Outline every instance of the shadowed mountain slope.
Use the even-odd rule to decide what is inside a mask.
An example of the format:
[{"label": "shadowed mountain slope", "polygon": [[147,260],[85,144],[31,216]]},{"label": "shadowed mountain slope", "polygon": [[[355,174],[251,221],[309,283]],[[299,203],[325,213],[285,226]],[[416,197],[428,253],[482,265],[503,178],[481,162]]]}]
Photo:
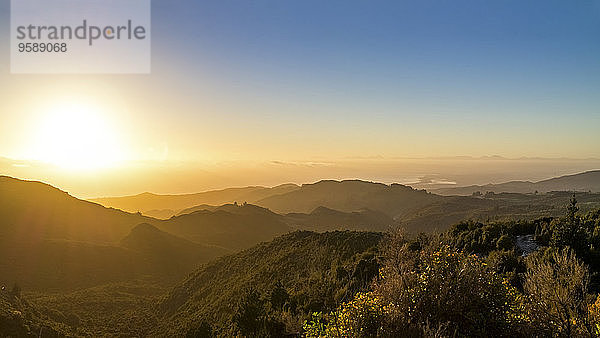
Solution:
[{"label": "shadowed mountain slope", "polygon": [[153,224],[162,230],[187,239],[194,242],[217,246],[232,250],[247,248],[263,241],[268,241],[279,235],[286,233],[292,230],[283,220],[282,216],[257,206],[247,204],[245,205],[225,205],[218,208],[214,211],[202,210],[180,216],[176,216],[164,221],[153,221]]},{"label": "shadowed mountain slope", "polygon": [[[290,296],[289,304],[293,303],[298,312],[322,311],[332,306],[346,295],[337,290],[346,290],[349,295],[367,284],[378,271],[377,264],[374,258],[374,251],[383,237],[382,233],[364,232],[338,232],[318,233],[303,231],[298,231],[278,237],[270,242],[260,244],[242,252],[221,258],[200,268],[181,284],[173,289],[159,306],[163,319],[162,323],[155,333],[159,335],[179,335],[194,329],[204,321],[209,322],[217,329],[221,326],[230,326],[236,305],[245,292],[250,288],[268,293],[280,280]],[[233,332],[219,332],[223,335],[231,335]]]},{"label": "shadowed mountain slope", "polygon": [[120,241],[121,246],[139,253],[147,262],[150,269],[156,269],[159,274],[180,275],[184,275],[201,264],[231,252],[223,248],[195,243],[162,231],[150,224],[146,223],[142,223],[132,229],[131,233]]},{"label": "shadowed mountain slope", "polygon": [[62,239],[83,241],[93,243],[116,243],[127,234],[135,225],[152,219],[136,214],[132,214],[75,198],[60,190],[44,183],[20,180],[0,175],[0,234],[1,238],[11,238],[12,240],[31,241],[46,239]]},{"label": "shadowed mountain slope", "polygon": [[86,287],[108,282],[126,280],[145,275],[162,280],[169,278],[180,278],[199,264],[228,252],[223,249],[192,243],[160,231],[137,225],[141,223],[160,222],[154,219],[109,208],[90,202],[77,199],[60,190],[43,183],[20,180],[2,176],[0,181],[0,283],[11,284],[15,282],[29,289],[69,289]]},{"label": "shadowed mountain slope", "polygon": [[379,231],[384,232],[390,230],[395,223],[393,219],[384,213],[365,209],[359,211],[347,212],[343,212],[320,206],[308,214],[300,213],[290,213],[285,215],[285,221],[291,226],[298,229],[320,232],[339,230],[370,231]]},{"label": "shadowed mountain slope", "polygon": [[118,279],[130,278],[137,273],[141,257],[125,249],[117,246],[119,240],[128,233],[135,225],[149,219],[142,216],[104,207],[97,204],[77,199],[60,190],[40,182],[24,181],[8,177],[0,177],[0,278],[7,283],[17,282],[25,287],[38,288],[73,288]]}]

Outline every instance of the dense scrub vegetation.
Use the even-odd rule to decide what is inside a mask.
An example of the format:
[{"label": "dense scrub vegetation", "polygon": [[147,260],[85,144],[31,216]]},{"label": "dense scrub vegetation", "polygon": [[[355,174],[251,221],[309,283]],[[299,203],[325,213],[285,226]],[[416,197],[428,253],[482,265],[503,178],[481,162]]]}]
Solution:
[{"label": "dense scrub vegetation", "polygon": [[336,310],[325,313],[316,312],[303,325],[308,336],[456,336],[600,336],[600,300],[596,281],[599,270],[597,250],[597,242],[600,231],[600,211],[590,212],[583,216],[578,215],[577,201],[573,198],[564,217],[539,219],[534,221],[485,223],[473,222],[461,222],[442,235],[421,235],[414,238],[398,235],[392,236],[383,250],[382,267],[368,290],[356,294],[352,300],[342,303]]},{"label": "dense scrub vegetation", "polygon": [[85,335],[86,332],[77,328],[79,326],[74,317],[64,318],[67,321],[71,321],[72,325],[58,322],[51,317],[52,313],[46,313],[38,311],[35,307],[30,304],[22,294],[19,286],[15,284],[10,290],[4,286],[0,288],[0,335],[3,337],[23,337],[32,336],[55,337],[79,335]]},{"label": "dense scrub vegetation", "polygon": [[133,280],[128,282],[114,283],[67,293],[26,293],[25,295],[32,307],[41,314],[64,326],[69,327],[80,335],[91,336],[116,336],[139,337],[147,336],[152,329],[157,326],[159,318],[156,313],[156,305],[167,291],[162,285],[149,280]]},{"label": "dense scrub vegetation", "polygon": [[377,247],[383,237],[382,233],[339,231],[320,234],[306,231],[298,231],[278,238],[268,243],[264,243],[234,255],[225,257],[208,264],[193,274],[182,284],[174,289],[160,305],[160,310],[163,316],[163,325],[155,331],[160,334],[175,335],[185,332],[194,335],[210,332],[224,336],[239,334],[246,336],[279,336],[285,333],[300,334],[303,322],[312,312],[334,310],[338,304],[351,298],[356,292],[365,289],[378,272]]}]

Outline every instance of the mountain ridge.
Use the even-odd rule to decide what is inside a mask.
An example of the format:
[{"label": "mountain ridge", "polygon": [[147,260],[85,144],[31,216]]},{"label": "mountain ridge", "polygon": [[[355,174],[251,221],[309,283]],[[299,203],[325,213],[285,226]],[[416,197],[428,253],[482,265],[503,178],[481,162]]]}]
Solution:
[{"label": "mountain ridge", "polygon": [[237,202],[241,203],[246,202],[251,203],[269,196],[288,192],[299,188],[297,185],[289,183],[279,185],[272,187],[252,186],[222,189],[186,194],[156,194],[147,192],[135,195],[116,197],[104,197],[89,199],[92,201],[108,207],[112,207],[131,212],[152,212],[164,210],[172,210],[172,214],[161,213],[161,216],[165,218],[179,214],[182,210],[195,207],[199,205],[220,205]]},{"label": "mountain ridge", "polygon": [[533,182],[531,181],[511,181],[497,184],[473,185],[462,187],[441,188],[430,190],[434,193],[445,195],[470,195],[478,192],[485,193],[489,191],[496,193],[508,192],[519,193],[542,193],[554,191],[583,191],[600,192],[600,170],[590,170],[588,171],[555,177]]}]

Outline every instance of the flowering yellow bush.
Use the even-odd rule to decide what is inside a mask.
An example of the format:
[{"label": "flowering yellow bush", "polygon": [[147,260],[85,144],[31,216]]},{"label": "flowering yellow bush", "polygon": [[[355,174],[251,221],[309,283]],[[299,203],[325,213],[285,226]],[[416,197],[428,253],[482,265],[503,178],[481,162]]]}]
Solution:
[{"label": "flowering yellow bush", "polygon": [[590,305],[589,304],[588,311],[590,320],[593,325],[594,333],[596,336],[600,336],[600,295],[598,295],[594,303]]},{"label": "flowering yellow bush", "polygon": [[382,325],[385,312],[385,308],[381,300],[372,292],[360,292],[355,295],[354,299],[344,304],[338,309],[329,314],[325,319],[320,312],[313,315],[312,321],[305,323],[304,327],[308,337],[351,337],[372,336],[376,335],[383,329]]},{"label": "flowering yellow bush", "polygon": [[516,330],[519,323],[527,320],[524,309],[524,301],[517,291],[504,279],[490,270],[482,260],[474,255],[468,255],[447,246],[441,246],[434,249],[425,249],[418,252],[407,252],[396,261],[387,263],[380,271],[379,278],[372,291],[357,293],[353,299],[327,315],[319,314],[305,323],[304,327],[309,337],[345,337],[390,336],[411,332],[421,335],[431,331],[446,333],[456,332],[462,334],[506,334],[512,330]]}]

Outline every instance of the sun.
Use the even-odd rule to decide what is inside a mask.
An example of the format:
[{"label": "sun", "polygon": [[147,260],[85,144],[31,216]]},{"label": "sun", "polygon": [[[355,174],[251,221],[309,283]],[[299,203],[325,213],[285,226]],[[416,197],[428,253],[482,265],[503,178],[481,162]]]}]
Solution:
[{"label": "sun", "polygon": [[31,136],[32,145],[31,151],[33,159],[55,165],[65,169],[76,170],[93,170],[113,167],[125,160],[124,148],[115,125],[110,120],[107,113],[95,106],[86,104],[71,102],[73,103],[61,103],[43,111],[37,122],[37,129]]}]

